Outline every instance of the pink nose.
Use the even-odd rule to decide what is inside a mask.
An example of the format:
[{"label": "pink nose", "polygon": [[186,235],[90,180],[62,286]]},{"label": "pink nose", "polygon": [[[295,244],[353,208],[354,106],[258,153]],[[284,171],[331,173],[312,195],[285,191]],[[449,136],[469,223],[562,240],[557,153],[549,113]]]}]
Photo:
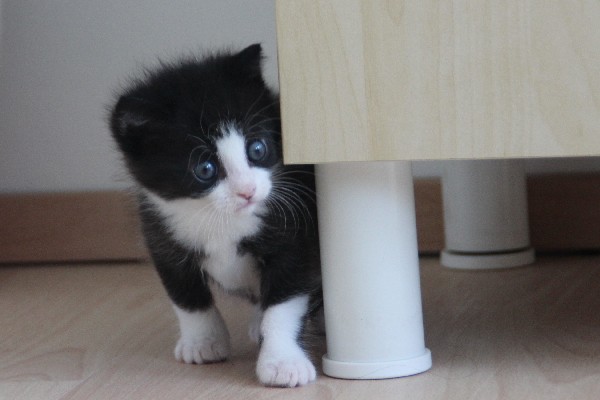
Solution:
[{"label": "pink nose", "polygon": [[252,199],[252,197],[255,195],[256,189],[255,185],[251,187],[245,188],[241,190],[240,190],[235,194],[240,197],[248,201]]}]

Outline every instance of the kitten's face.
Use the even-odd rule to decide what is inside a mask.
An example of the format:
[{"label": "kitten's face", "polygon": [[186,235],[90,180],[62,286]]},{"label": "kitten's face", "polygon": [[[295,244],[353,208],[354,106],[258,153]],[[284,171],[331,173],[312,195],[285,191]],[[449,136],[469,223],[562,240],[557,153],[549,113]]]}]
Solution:
[{"label": "kitten's face", "polygon": [[279,116],[276,97],[265,85],[260,72],[260,46],[254,45],[236,54],[223,54],[164,67],[131,87],[121,97],[112,114],[111,126],[114,137],[124,155],[131,174],[144,189],[167,200],[196,198],[199,206],[229,215],[257,214],[266,208],[265,203],[272,189],[271,177],[274,169],[280,165],[281,147]]},{"label": "kitten's face", "polygon": [[192,185],[198,190],[191,193],[191,197],[202,199],[203,206],[225,214],[234,215],[250,214],[264,211],[272,186],[271,175],[271,170],[279,161],[277,144],[269,134],[263,133],[245,136],[240,128],[231,122],[223,122],[220,127],[221,134],[214,142],[214,147],[201,145],[193,150],[190,158],[191,164],[189,168],[192,177],[195,181]]}]

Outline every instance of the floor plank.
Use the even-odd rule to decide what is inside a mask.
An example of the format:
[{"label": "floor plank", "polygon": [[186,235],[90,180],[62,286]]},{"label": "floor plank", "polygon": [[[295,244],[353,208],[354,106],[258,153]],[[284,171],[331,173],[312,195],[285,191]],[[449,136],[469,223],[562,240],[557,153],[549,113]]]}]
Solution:
[{"label": "floor plank", "polygon": [[203,366],[190,366],[177,363],[171,354],[177,333],[174,315],[152,268],[146,264],[0,267],[0,399],[140,399],[144,398],[223,399],[252,398],[256,400],[278,398],[285,394],[287,399],[362,399],[366,398],[459,399],[501,398],[506,399],[596,399],[600,386],[600,255],[560,257],[541,257],[534,266],[504,271],[465,272],[443,269],[435,258],[422,258],[421,265],[427,345],[433,353],[434,367],[428,372],[414,377],[379,381],[344,381],[321,376],[313,385],[295,390],[261,388],[254,376],[255,347],[246,338],[246,325],[250,307],[220,296],[218,303],[231,330],[234,353],[229,362]]}]

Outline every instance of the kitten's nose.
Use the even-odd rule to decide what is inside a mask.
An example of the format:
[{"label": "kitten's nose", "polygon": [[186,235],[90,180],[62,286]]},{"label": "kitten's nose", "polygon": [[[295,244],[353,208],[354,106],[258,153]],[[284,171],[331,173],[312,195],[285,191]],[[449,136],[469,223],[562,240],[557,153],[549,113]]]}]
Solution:
[{"label": "kitten's nose", "polygon": [[236,193],[237,195],[238,196],[248,201],[252,199],[256,192],[256,188],[255,186],[251,186],[251,187],[244,188],[240,190]]}]

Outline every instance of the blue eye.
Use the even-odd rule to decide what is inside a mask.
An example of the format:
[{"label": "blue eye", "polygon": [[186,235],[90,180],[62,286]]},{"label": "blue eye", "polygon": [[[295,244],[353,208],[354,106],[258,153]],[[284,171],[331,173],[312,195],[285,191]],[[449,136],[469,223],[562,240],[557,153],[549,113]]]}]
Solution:
[{"label": "blue eye", "polygon": [[201,162],[196,165],[193,170],[194,176],[199,180],[205,182],[212,180],[217,174],[217,167],[213,162],[209,161],[204,161],[206,162]]},{"label": "blue eye", "polygon": [[248,159],[253,162],[259,162],[264,160],[267,158],[268,150],[266,143],[262,139],[257,139],[250,142],[247,147],[247,151]]}]

